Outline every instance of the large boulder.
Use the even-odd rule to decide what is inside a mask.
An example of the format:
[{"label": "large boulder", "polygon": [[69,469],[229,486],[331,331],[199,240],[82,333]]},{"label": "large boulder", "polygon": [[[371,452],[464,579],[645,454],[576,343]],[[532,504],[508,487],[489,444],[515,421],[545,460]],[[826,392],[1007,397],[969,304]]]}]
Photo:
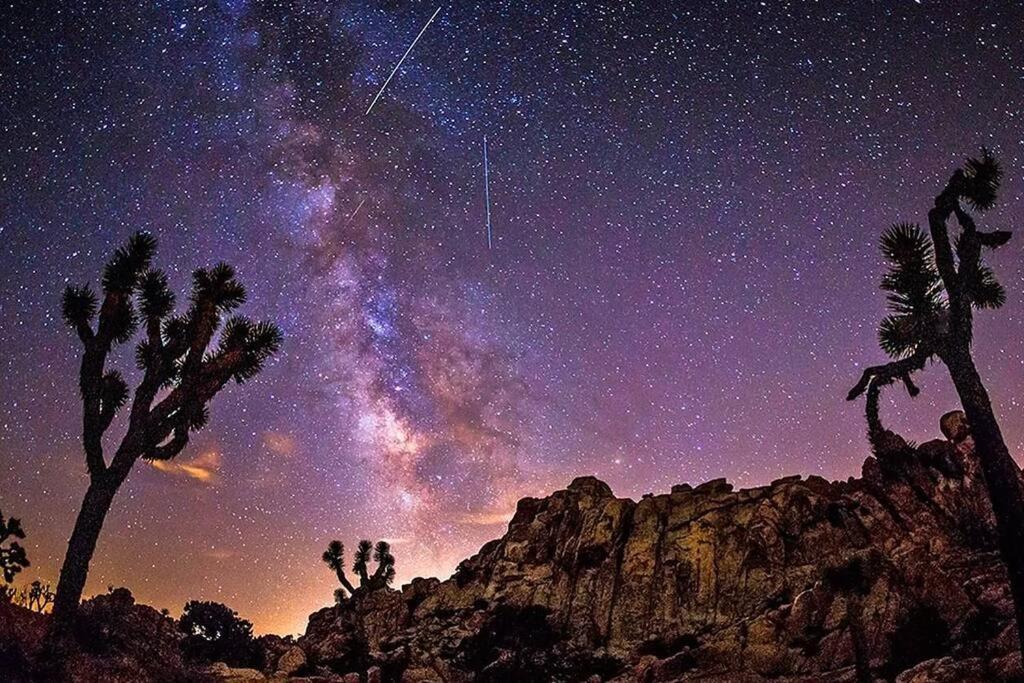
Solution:
[{"label": "large boulder", "polygon": [[296,645],[290,648],[277,659],[276,670],[279,674],[288,675],[294,674],[306,665],[307,659],[304,650],[300,647]]}]

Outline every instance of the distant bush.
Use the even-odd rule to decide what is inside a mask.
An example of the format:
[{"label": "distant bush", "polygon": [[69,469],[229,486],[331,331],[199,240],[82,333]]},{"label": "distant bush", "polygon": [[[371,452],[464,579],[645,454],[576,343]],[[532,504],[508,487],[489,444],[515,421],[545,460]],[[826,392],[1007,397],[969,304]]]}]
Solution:
[{"label": "distant bush", "polygon": [[223,662],[230,666],[259,668],[263,666],[263,656],[262,649],[253,637],[251,622],[240,618],[237,613],[221,603],[205,601],[191,601],[186,604],[178,628],[186,635],[182,645],[185,656],[195,661],[204,663]]}]

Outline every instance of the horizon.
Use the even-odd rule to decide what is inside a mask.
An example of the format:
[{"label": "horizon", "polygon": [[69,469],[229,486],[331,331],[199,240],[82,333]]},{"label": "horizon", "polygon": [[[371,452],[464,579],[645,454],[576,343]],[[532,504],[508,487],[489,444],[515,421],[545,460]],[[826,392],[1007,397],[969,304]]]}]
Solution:
[{"label": "horizon", "polygon": [[[148,229],[161,241],[154,263],[165,268],[182,303],[192,269],[226,260],[250,290],[242,312],[279,323],[286,338],[281,352],[260,376],[213,399],[211,422],[174,461],[138,464],[115,501],[90,572],[86,594],[125,585],[139,601],[178,614],[189,598],[223,601],[263,633],[300,633],[310,612],[332,603],[335,580],[319,559],[329,540],[391,539],[400,584],[416,576],[448,577],[460,561],[503,532],[518,499],[563,489],[575,476],[595,475],[624,498],[725,477],[739,489],[800,473],[838,481],[857,474],[869,453],[862,402],[844,400],[863,367],[884,360],[875,331],[885,311],[878,237],[892,222],[924,221],[950,172],[985,145],[1006,170],[999,203],[984,221],[1013,231],[1024,216],[1024,62],[1018,47],[1024,7],[1001,8],[977,17],[969,5],[831,3],[795,10],[767,2],[750,11],[729,1],[674,9],[655,3],[574,6],[300,2],[289,12],[263,2],[226,1],[209,5],[67,8],[41,3],[2,23],[12,48],[1,55],[4,169],[0,184],[3,290],[0,300],[0,511],[23,521],[32,565],[17,580],[54,582],[88,477],[81,450],[76,340],[59,319],[63,285],[97,281],[107,256],[135,230]],[[975,356],[1014,456],[1024,451],[1024,416],[1015,392],[1024,380],[1024,262],[1016,239],[990,257],[1009,294],[1004,310],[976,314]],[[916,442],[939,437],[938,416],[960,406],[945,373],[926,367],[917,399],[888,391],[881,405],[887,425]],[[114,353],[114,365],[137,380],[130,347]]]}]

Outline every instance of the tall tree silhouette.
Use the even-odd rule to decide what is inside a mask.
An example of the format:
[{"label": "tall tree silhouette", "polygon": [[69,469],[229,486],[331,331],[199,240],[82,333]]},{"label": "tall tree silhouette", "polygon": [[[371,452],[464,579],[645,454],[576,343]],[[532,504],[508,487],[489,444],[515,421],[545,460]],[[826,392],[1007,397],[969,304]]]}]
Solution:
[{"label": "tall tree silhouette", "polygon": [[[972,356],[973,309],[998,309],[1006,300],[1004,289],[982,259],[982,248],[995,249],[1007,243],[1012,235],[1008,231],[979,231],[974,216],[995,206],[1002,173],[996,160],[983,148],[980,158],[972,158],[953,174],[928,213],[929,233],[912,224],[895,224],[882,236],[881,249],[890,266],[881,286],[886,291],[890,313],[879,326],[879,344],[895,361],[866,368],[846,398],[853,400],[868,390],[870,401],[877,401],[877,389],[900,380],[912,397],[919,392],[911,376],[935,358],[946,366],[969,422],[996,519],[1001,554],[1008,572],[1022,654],[1024,650],[1024,500],[1018,478],[1019,470],[1007,448],[988,395]],[[952,240],[946,223],[955,216],[960,233]],[[876,424],[871,425],[873,442],[879,434]]]},{"label": "tall tree silhouette", "polygon": [[[353,570],[359,578],[359,589],[370,591],[385,587],[391,584],[395,577],[395,557],[391,552],[390,545],[385,541],[378,541],[375,546],[369,539],[359,541],[353,563]],[[340,541],[333,540],[321,558],[335,572],[340,583],[350,595],[355,595],[357,590],[348,579],[344,571],[344,547]],[[368,571],[371,558],[378,564],[372,574]]]},{"label": "tall tree silhouette", "polygon": [[[194,271],[190,305],[183,315],[174,314],[175,298],[162,271],[150,268],[156,249],[156,238],[141,231],[115,252],[103,271],[101,298],[88,285],[67,287],[63,296],[62,317],[77,334],[82,346],[79,382],[83,410],[82,439],[90,482],[71,536],[56,591],[50,638],[64,635],[78,608],[96,543],[113,498],[138,459],[167,460],[177,455],[188,445],[190,434],[207,424],[209,402],[232,378],[239,384],[255,376],[281,344],[281,333],[275,325],[234,316],[224,321],[225,316],[245,302],[246,294],[230,266],[223,264]],[[130,402],[129,386],[120,372],[106,368],[112,348],[129,341],[141,325],[144,336],[135,349],[136,364],[143,375],[129,407],[124,433],[109,463],[104,454],[103,438],[118,411]]]}]

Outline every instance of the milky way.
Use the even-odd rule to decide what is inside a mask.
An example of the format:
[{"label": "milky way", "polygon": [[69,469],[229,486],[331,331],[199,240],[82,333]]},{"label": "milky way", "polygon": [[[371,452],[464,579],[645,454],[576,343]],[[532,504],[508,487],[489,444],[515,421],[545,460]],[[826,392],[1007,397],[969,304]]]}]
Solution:
[{"label": "milky way", "polygon": [[[160,260],[181,292],[193,267],[226,259],[250,287],[248,313],[278,321],[287,336],[282,355],[256,382],[226,390],[214,403],[212,423],[177,460],[157,467],[139,463],[108,518],[87,591],[126,584],[142,601],[177,612],[190,597],[225,601],[262,631],[298,632],[308,612],[331,601],[334,580],[318,559],[328,540],[392,539],[401,581],[419,574],[446,576],[484,541],[501,534],[518,498],[562,488],[576,475],[595,474],[629,497],[720,476],[749,487],[795,471],[842,478],[856,473],[866,453],[860,406],[842,401],[860,366],[879,359],[874,329],[883,312],[876,235],[893,220],[920,220],[950,170],[983,144],[995,150],[1007,169],[1007,186],[991,224],[1015,228],[1024,212],[1024,10],[1013,5],[923,2],[446,3],[367,115],[386,77],[439,4],[417,2],[222,2],[202,3],[34,3],[3,9],[0,31],[0,510],[23,519],[35,576],[53,581],[87,478],[77,432],[76,343],[59,321],[58,298],[65,282],[96,281],[102,261],[132,230],[149,229],[161,239]],[[992,259],[1011,295],[1004,311],[979,315],[976,349],[1013,449],[1024,448],[1021,243],[1014,241]],[[954,396],[942,372],[928,371],[915,403],[892,391],[887,419],[913,439],[929,439]],[[482,140],[487,137],[494,247],[488,250]],[[129,348],[117,364],[131,370]]]}]

